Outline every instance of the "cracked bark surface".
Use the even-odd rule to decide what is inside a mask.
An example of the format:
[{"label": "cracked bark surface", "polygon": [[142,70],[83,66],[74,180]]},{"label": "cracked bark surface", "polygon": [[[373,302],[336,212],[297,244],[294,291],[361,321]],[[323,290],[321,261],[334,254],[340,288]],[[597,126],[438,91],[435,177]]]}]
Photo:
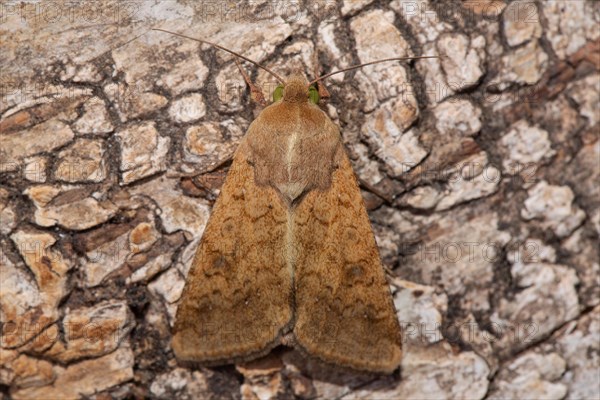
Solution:
[{"label": "cracked bark surface", "polygon": [[[509,398],[598,399],[600,364],[600,184],[600,4],[589,0],[462,1],[358,0],[281,2],[255,1],[233,4],[217,1],[160,1],[152,2],[7,2],[2,18],[2,93],[0,114],[0,399],[55,398],[174,398],[297,399],[320,398],[367,399],[434,398],[503,399]],[[404,356],[399,373],[380,378],[336,370],[282,347],[254,363],[220,368],[187,369],[177,366],[170,345],[171,326],[192,258],[236,146],[258,111],[231,56],[195,42],[147,29],[156,26],[220,43],[286,76],[297,68],[312,76],[316,56],[322,73],[379,58],[437,54],[442,58],[375,65],[328,79],[331,98],[325,109],[340,128],[356,174],[371,188],[393,201],[389,204],[368,190],[363,191],[404,334]],[[275,86],[266,72],[243,64],[268,99]]]}]

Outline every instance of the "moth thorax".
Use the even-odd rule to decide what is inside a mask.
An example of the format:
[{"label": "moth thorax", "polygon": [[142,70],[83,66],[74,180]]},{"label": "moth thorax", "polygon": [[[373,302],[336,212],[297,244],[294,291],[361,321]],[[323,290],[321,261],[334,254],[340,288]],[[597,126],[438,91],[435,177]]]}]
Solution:
[{"label": "moth thorax", "polygon": [[308,83],[304,77],[298,76],[293,76],[289,79],[288,79],[284,86],[284,95],[283,100],[287,102],[308,102]]}]

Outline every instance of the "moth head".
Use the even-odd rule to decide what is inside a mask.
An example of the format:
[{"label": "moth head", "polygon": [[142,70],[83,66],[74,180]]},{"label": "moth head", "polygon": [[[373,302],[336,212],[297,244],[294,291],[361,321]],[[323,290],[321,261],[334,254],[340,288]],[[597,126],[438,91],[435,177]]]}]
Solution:
[{"label": "moth head", "polygon": [[299,74],[294,74],[287,79],[285,83],[277,86],[273,93],[273,103],[282,100],[286,102],[304,102],[308,101],[314,104],[318,104],[319,100],[319,95],[318,90],[315,84],[309,84],[304,76]]}]

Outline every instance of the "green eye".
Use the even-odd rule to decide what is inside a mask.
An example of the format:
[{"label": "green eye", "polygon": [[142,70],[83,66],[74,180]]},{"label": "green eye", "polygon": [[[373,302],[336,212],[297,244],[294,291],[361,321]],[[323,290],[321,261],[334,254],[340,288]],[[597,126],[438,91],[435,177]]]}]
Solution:
[{"label": "green eye", "polygon": [[282,99],[283,97],[283,93],[284,89],[283,85],[278,85],[274,91],[273,94],[273,102],[276,102]]},{"label": "green eye", "polygon": [[309,96],[310,102],[314,104],[318,104],[320,99],[320,97],[318,91],[316,87],[311,85],[309,88]]}]

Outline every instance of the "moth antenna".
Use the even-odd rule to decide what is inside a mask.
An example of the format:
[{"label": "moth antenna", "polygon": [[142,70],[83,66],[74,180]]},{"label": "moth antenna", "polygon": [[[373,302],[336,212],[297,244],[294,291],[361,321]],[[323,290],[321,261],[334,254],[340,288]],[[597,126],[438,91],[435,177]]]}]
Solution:
[{"label": "moth antenna", "polygon": [[120,48],[134,41],[147,34],[150,30],[148,30],[143,33],[132,38],[133,39],[128,40],[121,44],[113,48],[110,48],[106,51],[91,59],[90,60],[90,61],[94,61],[104,56],[109,52],[111,52]]},{"label": "moth antenna", "polygon": [[153,29],[149,29],[141,34],[136,36],[129,40],[125,42],[110,50],[111,51],[113,51],[122,47],[136,40],[145,35]]},{"label": "moth antenna", "polygon": [[159,28],[153,28],[150,30],[160,31],[191,40],[207,44],[224,51],[253,64],[267,72],[277,79],[281,84],[285,84],[285,80],[272,71],[256,62],[240,54],[219,45],[215,43],[205,40],[192,37],[182,34],[166,30]]},{"label": "moth antenna", "polygon": [[417,57],[410,57],[390,58],[378,60],[358,65],[350,66],[350,67],[335,71],[332,72],[319,77],[309,83],[310,85],[329,77],[333,75],[345,72],[366,66],[367,66],[384,62],[393,61],[401,61],[418,59],[422,59],[439,58],[438,56],[421,56]]}]

